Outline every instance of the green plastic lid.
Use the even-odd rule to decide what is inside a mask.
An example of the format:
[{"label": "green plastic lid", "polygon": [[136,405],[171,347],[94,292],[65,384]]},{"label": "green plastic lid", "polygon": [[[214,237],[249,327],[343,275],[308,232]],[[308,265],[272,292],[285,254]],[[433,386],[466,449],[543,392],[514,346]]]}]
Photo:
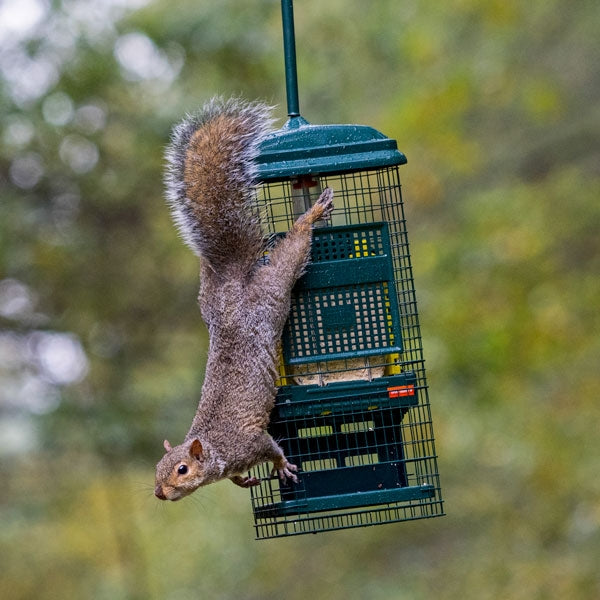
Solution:
[{"label": "green plastic lid", "polygon": [[397,148],[397,143],[371,127],[358,125],[312,125],[300,116],[289,118],[284,127],[268,136],[261,144],[259,156],[256,160],[259,180],[264,181],[275,180],[300,175],[324,173],[338,173],[406,164],[406,157]]}]

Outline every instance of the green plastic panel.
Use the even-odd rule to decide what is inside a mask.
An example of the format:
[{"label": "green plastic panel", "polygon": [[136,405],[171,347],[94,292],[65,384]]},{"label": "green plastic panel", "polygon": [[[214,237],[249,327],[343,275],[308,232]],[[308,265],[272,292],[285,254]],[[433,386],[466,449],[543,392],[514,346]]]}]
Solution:
[{"label": "green plastic panel", "polygon": [[343,509],[411,501],[435,497],[435,489],[432,484],[369,492],[361,492],[329,496],[318,497],[286,501],[262,507],[254,513],[257,518],[266,518]]},{"label": "green plastic panel", "polygon": [[358,125],[311,125],[301,117],[294,117],[281,129],[268,136],[261,145],[259,155],[256,160],[259,180],[268,181],[301,175],[321,173],[345,172],[406,164],[406,157],[397,148],[397,143],[371,127]]},{"label": "green plastic panel", "polygon": [[[378,409],[393,408],[405,408],[416,405],[418,401],[416,389],[416,377],[411,371],[402,374],[379,378],[369,381],[334,382],[324,386],[315,385],[299,386],[290,385],[279,388],[275,408],[272,414],[275,420],[325,415],[332,415],[349,412],[353,413]],[[405,393],[390,396],[389,388],[399,388],[405,385],[407,389]]]},{"label": "green plastic panel", "polygon": [[293,289],[290,315],[283,333],[283,354],[286,363],[290,365],[402,352],[401,326],[393,273],[393,267],[387,222],[356,226],[344,226],[314,230],[310,264],[306,272]]}]

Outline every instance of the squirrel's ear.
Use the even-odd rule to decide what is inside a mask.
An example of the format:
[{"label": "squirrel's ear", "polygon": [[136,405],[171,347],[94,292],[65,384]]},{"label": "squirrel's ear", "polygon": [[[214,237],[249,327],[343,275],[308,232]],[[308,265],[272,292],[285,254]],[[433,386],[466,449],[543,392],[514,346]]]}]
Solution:
[{"label": "squirrel's ear", "polygon": [[199,440],[196,438],[197,439],[193,439],[190,445],[189,451],[191,456],[196,459],[200,459],[201,454],[202,456],[203,449],[201,444]]},{"label": "squirrel's ear", "polygon": [[165,439],[163,443],[164,448],[166,452],[168,452],[172,450],[172,448],[168,440]]}]

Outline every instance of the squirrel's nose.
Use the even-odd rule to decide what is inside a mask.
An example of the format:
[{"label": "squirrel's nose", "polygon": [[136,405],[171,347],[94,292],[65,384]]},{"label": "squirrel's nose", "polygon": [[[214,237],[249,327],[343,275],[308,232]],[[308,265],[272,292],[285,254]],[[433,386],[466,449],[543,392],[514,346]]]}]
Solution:
[{"label": "squirrel's nose", "polygon": [[156,485],[154,492],[155,495],[158,499],[165,500],[167,499],[166,496],[163,491],[161,486],[160,485]]}]

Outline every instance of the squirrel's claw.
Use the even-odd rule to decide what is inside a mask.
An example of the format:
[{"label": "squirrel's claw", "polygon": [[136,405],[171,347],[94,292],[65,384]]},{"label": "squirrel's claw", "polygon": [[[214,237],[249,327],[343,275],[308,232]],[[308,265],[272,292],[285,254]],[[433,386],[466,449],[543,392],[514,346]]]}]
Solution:
[{"label": "squirrel's claw", "polygon": [[297,466],[286,461],[279,466],[274,466],[271,472],[272,476],[278,475],[284,485],[289,477],[294,483],[298,483],[298,479],[294,472],[298,470]]},{"label": "squirrel's claw", "polygon": [[325,220],[330,218],[332,212],[334,207],[333,202],[333,196],[334,194],[332,188],[326,188],[321,194],[319,198],[316,203],[316,205],[320,205],[322,210],[321,216],[320,218]]}]

